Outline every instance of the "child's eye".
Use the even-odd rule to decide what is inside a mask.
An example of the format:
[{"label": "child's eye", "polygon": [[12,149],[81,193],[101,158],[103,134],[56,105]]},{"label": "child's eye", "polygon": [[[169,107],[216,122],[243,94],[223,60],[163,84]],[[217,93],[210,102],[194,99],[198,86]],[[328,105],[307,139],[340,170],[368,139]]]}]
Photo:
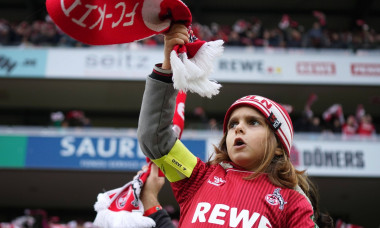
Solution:
[{"label": "child's eye", "polygon": [[235,128],[238,124],[238,123],[234,121],[235,122],[230,122],[228,128],[230,129]]},{"label": "child's eye", "polygon": [[257,126],[255,125],[260,125],[260,122],[257,120],[252,120],[248,122],[250,123],[248,124],[252,125]]}]

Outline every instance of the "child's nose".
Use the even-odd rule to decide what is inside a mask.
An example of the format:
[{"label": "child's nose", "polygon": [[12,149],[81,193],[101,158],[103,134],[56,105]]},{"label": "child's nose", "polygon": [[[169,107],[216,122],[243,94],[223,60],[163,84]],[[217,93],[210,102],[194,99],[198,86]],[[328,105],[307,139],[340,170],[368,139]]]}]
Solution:
[{"label": "child's nose", "polygon": [[236,126],[235,131],[236,135],[238,133],[244,133],[244,127],[242,123],[240,123]]}]

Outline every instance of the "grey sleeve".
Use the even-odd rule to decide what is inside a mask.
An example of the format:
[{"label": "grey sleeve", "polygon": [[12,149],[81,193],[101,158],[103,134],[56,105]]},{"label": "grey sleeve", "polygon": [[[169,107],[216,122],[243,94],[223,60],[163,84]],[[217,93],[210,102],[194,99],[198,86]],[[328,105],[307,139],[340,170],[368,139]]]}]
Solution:
[{"label": "grey sleeve", "polygon": [[154,228],[173,228],[175,227],[172,221],[170,216],[169,215],[166,210],[160,210],[148,216],[153,219],[156,223],[156,227]]},{"label": "grey sleeve", "polygon": [[173,84],[161,81],[148,77],[146,81],[146,84],[142,102],[138,124],[137,135],[140,146],[144,154],[151,159],[157,159],[169,153],[169,152],[175,143],[177,138],[172,128],[172,121],[175,109],[177,91],[173,88]]}]

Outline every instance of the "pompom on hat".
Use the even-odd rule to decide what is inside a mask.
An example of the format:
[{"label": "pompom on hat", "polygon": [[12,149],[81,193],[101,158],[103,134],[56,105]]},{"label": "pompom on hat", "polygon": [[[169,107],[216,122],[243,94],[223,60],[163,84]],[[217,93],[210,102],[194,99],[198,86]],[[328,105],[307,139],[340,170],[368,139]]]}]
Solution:
[{"label": "pompom on hat", "polygon": [[286,110],[279,104],[267,98],[260,96],[253,95],[249,95],[241,98],[237,100],[231,105],[227,111],[224,119],[223,128],[224,134],[227,130],[227,127],[230,116],[235,109],[242,106],[247,106],[252,107],[259,111],[265,117],[267,122],[271,128],[277,136],[280,142],[289,156],[290,154],[293,138],[293,127],[291,119]]}]

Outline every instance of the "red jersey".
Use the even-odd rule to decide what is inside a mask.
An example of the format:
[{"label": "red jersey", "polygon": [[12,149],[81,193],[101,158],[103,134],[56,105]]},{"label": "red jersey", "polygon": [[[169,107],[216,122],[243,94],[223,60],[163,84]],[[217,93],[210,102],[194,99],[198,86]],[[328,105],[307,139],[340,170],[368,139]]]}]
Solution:
[{"label": "red jersey", "polygon": [[355,135],[357,131],[357,127],[356,126],[352,126],[347,124],[344,124],[342,128],[342,133],[345,135]]},{"label": "red jersey", "polygon": [[198,158],[197,164],[190,177],[176,182],[171,183],[173,190],[181,211],[180,227],[255,227],[259,228],[264,227],[303,227],[316,227],[312,219],[313,213],[312,207],[306,198],[295,190],[286,188],[281,188],[271,183],[267,175],[262,175],[252,180],[244,180],[243,177],[252,173],[229,165],[233,168],[225,168],[220,165],[207,165]]},{"label": "red jersey", "polygon": [[370,136],[375,134],[375,128],[373,124],[369,123],[361,123],[359,126],[358,130],[358,134],[362,136]]}]

